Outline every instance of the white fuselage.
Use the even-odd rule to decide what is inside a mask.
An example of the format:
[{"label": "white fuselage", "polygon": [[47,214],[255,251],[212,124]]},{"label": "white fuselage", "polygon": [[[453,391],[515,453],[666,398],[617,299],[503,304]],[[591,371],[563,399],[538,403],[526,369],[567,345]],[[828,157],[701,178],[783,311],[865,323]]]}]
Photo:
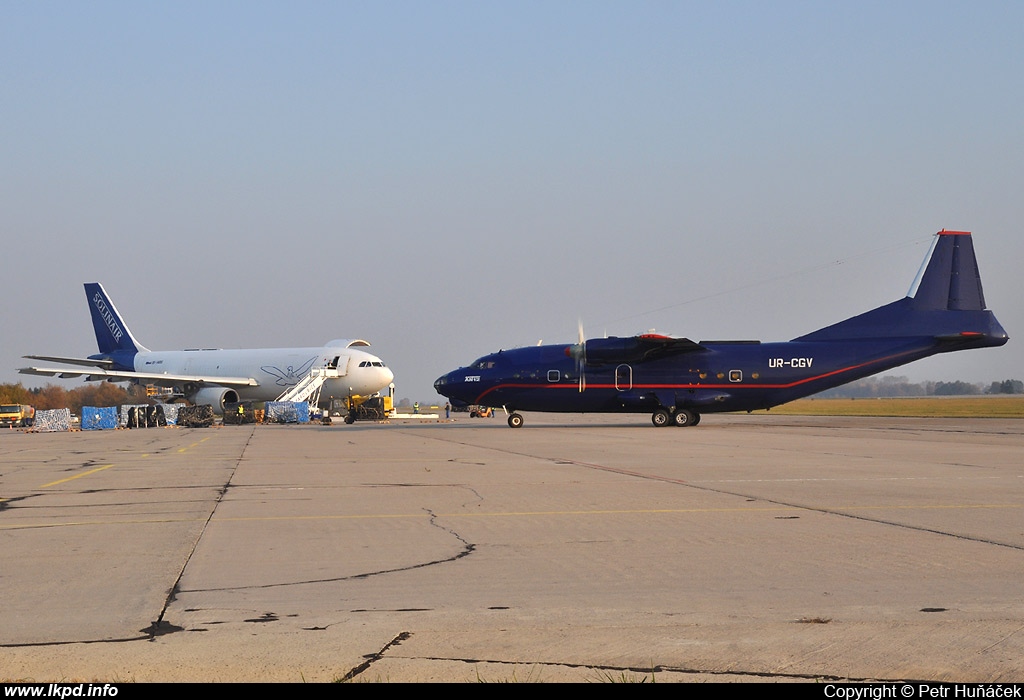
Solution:
[{"label": "white fuselage", "polygon": [[[330,367],[337,369],[339,378],[326,380],[321,393],[322,401],[327,402],[331,398],[352,395],[367,396],[386,389],[395,377],[378,357],[364,351],[352,348],[327,346],[325,347],[164,351],[145,351],[137,353],[134,363],[136,372],[205,377],[207,384],[216,384],[215,377],[225,377],[225,385],[235,390],[241,400],[271,401],[309,375],[312,368]],[[248,386],[228,381],[249,378],[256,380],[256,385]]]}]

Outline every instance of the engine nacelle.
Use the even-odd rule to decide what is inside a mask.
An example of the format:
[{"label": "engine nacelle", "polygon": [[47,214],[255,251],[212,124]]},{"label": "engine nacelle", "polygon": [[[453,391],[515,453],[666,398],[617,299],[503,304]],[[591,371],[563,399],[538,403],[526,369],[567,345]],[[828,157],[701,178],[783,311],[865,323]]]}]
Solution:
[{"label": "engine nacelle", "polygon": [[211,405],[215,413],[219,415],[223,415],[225,403],[235,403],[239,401],[238,393],[233,389],[221,387],[206,387],[187,397],[194,405]]},{"label": "engine nacelle", "polygon": [[649,333],[631,337],[612,337],[591,339],[579,344],[566,346],[565,355],[590,365],[602,365],[620,363],[632,363],[689,352],[704,351],[703,346],[685,338],[675,338]]},{"label": "engine nacelle", "polygon": [[578,360],[582,360],[591,365],[603,365],[611,363],[627,363],[641,360],[650,349],[648,345],[642,343],[635,337],[618,337],[614,337],[590,339],[581,344],[569,346],[565,351],[566,355]]}]

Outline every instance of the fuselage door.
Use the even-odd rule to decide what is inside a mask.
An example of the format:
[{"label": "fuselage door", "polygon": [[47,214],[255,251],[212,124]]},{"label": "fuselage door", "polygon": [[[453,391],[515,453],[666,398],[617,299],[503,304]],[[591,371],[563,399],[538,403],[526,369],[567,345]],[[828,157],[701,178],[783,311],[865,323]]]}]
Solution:
[{"label": "fuselage door", "polygon": [[632,389],[632,370],[630,365],[625,364],[621,364],[616,367],[614,380],[616,390],[621,391],[626,391]]}]

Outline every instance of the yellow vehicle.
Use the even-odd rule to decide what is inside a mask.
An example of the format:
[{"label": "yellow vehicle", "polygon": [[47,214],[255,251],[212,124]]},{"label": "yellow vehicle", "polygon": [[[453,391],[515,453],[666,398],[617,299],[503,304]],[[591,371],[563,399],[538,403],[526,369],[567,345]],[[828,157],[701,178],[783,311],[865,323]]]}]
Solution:
[{"label": "yellow vehicle", "polygon": [[32,427],[34,420],[34,407],[27,405],[5,404],[0,406],[0,427]]},{"label": "yellow vehicle", "polygon": [[342,419],[346,424],[351,424],[357,420],[383,420],[390,416],[393,411],[393,400],[390,395],[384,396],[355,396],[343,398],[332,398],[324,422],[328,424],[335,419]]}]

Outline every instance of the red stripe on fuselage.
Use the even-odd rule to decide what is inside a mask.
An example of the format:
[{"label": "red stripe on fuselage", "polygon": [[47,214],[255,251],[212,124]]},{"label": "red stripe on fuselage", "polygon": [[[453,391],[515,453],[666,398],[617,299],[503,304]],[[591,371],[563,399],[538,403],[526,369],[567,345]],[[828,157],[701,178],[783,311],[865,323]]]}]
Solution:
[{"label": "red stripe on fuselage", "polygon": [[[756,384],[744,383],[729,383],[719,384],[693,383],[683,384],[679,383],[663,384],[633,384],[628,390],[673,389],[699,389],[703,388],[716,389],[786,389],[859,369],[898,358],[905,355],[915,354],[910,352],[905,352],[850,366],[787,383],[779,384],[760,383]],[[578,384],[574,382],[557,384],[551,383],[508,383],[496,385],[481,393],[473,403],[480,403],[483,398],[490,393],[505,388],[536,389],[550,388],[555,389],[571,389],[578,390]],[[598,389],[617,389],[616,384],[594,384],[588,382],[585,388]]]}]

